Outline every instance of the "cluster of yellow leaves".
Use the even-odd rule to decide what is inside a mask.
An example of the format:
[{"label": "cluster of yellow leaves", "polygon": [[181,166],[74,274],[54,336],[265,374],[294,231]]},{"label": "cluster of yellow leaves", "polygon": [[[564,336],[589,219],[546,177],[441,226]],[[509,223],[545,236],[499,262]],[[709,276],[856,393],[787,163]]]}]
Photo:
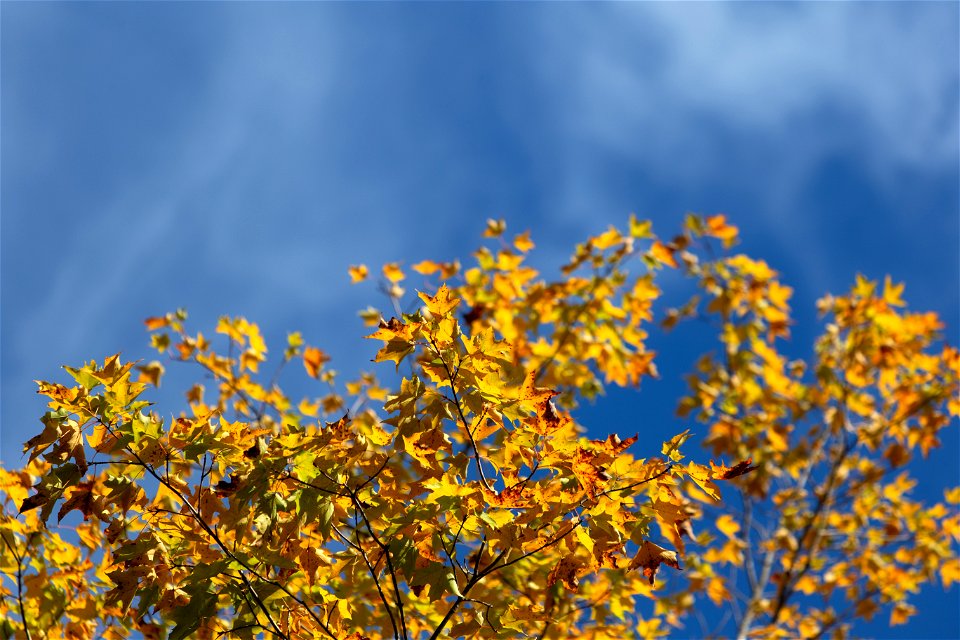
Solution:
[{"label": "cluster of yellow leaves", "polygon": [[[939,567],[953,552],[932,534],[937,527],[960,528],[945,509],[908,502],[909,478],[890,483],[872,452],[901,468],[915,446],[928,452],[945,422],[940,407],[956,389],[956,351],[925,356],[937,326],[935,317],[898,315],[899,291],[876,297],[865,283],[853,295],[824,303],[835,319],[820,345],[816,385],[799,379],[805,369],[777,354],[774,341],[787,334],[790,292],[766,264],[741,255],[704,259],[710,237],[731,248],[738,231],[721,216],[688,218],[682,233],[669,240],[654,237],[650,223],[631,218],[626,233],[612,228],[580,245],[556,279],[548,280],[526,263],[534,244],[528,232],[507,240],[503,221],[490,221],[474,266],[424,260],[409,270],[437,282],[418,294],[418,311],[386,320],[373,308],[362,313],[379,348],[374,361],[393,363],[384,385],[370,373],[340,384],[325,352],[292,333],[274,372],[267,376],[268,348],[257,325],[242,318],[221,318],[214,339],[188,332],[183,310],[146,320],[153,347],[170,362],[191,363],[206,379],[187,388],[185,409],[165,420],[141,396],[165,375],[164,363],[123,363],[115,356],[68,371],[76,384],[38,383],[48,403],[43,432],[26,444],[30,462],[21,473],[1,471],[3,559],[2,635],[90,638],[280,637],[344,639],[470,637],[664,637],[703,594],[717,606],[733,598],[720,568],[748,562],[751,527],[725,514],[698,537],[692,523],[720,500],[717,482],[736,479],[749,496],[776,501],[783,520],[761,547],[771,558],[766,583],[781,591],[761,592],[748,610],[768,614],[770,634],[830,626],[829,611],[799,612],[793,593],[866,593],[892,580],[906,594],[939,568],[947,584],[960,576]],[[733,465],[687,461],[680,451],[689,431],[659,445],[629,432],[591,440],[570,413],[580,398],[594,398],[607,384],[634,385],[658,372],[647,344],[662,269],[677,269],[696,278],[722,324],[723,362],[703,361],[681,410],[710,422],[709,445]],[[294,360],[323,391],[314,397],[290,398],[278,383],[282,369]],[[408,277],[400,263],[382,267],[384,290],[400,309]],[[826,567],[819,555],[835,549],[861,552],[867,542],[880,554]],[[838,449],[844,483],[831,484],[813,468]],[[696,300],[663,320],[668,327],[700,310]],[[794,479],[795,496],[771,492],[772,480]],[[54,513],[76,529],[59,535],[45,525]],[[794,426],[804,420],[819,425],[798,442]],[[371,270],[360,264],[349,269],[352,282],[365,281]],[[685,572],[671,574],[669,596],[661,588],[662,566]],[[653,617],[640,616],[639,598],[656,601]],[[882,521],[884,536],[863,535],[873,521]],[[922,544],[888,546],[906,535]],[[902,596],[887,588],[882,603]]]},{"label": "cluster of yellow leaves", "polygon": [[957,419],[960,361],[956,348],[940,342],[941,323],[934,313],[905,313],[902,290],[888,278],[882,287],[860,276],[849,295],[824,297],[817,306],[827,321],[812,362],[790,361],[778,351],[778,340],[788,334],[790,290],[765,263],[737,255],[689,270],[711,299],[703,306],[694,301],[683,314],[718,318],[723,355],[704,357],[690,381],[690,394],[680,402],[681,415],[693,414],[710,426],[707,443],[716,455],[736,459],[751,456],[760,468],[743,481],[745,507],[735,522],[721,515],[715,526],[728,540],[689,560],[691,585],[682,601],[693,607],[703,585],[721,564],[735,567],[749,592],[737,636],[792,637],[846,636],[852,618],[869,618],[886,605],[890,612],[890,624],[901,624],[916,611],[906,600],[925,583],[937,579],[947,588],[958,579],[956,543],[960,542],[960,524],[955,503],[925,506],[909,497],[915,484],[905,468],[917,451],[925,457],[940,444],[938,433]]}]

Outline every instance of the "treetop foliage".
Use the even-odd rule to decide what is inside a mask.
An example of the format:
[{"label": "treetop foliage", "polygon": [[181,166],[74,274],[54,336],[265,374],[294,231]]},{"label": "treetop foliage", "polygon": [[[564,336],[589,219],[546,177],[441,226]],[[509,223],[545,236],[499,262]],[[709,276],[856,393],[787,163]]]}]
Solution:
[{"label": "treetop foliage", "polygon": [[[528,232],[508,239],[504,223],[491,220],[473,266],[427,260],[408,267],[434,284],[410,297],[402,264],[384,265],[382,285],[395,309],[388,320],[372,307],[362,313],[386,371],[340,382],[325,352],[293,332],[274,366],[258,325],[243,318],[221,318],[212,337],[190,330],[183,310],[145,320],[160,361],[133,362],[116,355],[67,370],[71,383],[37,382],[48,404],[42,431],[24,445],[28,461],[20,471],[0,470],[2,562],[0,638],[29,638],[327,638],[342,640],[457,637],[652,638],[679,632],[710,608],[726,614],[716,631],[764,637],[844,637],[852,621],[888,608],[891,624],[902,623],[916,610],[907,600],[926,582],[960,582],[958,488],[948,490],[941,505],[913,501],[909,461],[940,446],[938,435],[960,412],[958,351],[942,342],[936,314],[907,312],[901,285],[858,278],[851,292],[819,301],[825,327],[809,361],[788,360],[779,350],[791,327],[790,289],[765,262],[732,251],[739,231],[722,216],[689,216],[676,237],[658,238],[649,223],[632,217],[625,232],[613,228],[582,243],[553,280],[526,263],[534,244]],[[648,334],[690,319],[702,320],[717,334],[718,348],[697,363],[677,412],[704,425],[709,456],[687,455],[688,430],[661,444],[619,426],[595,440],[570,413],[582,399],[596,399],[607,385],[633,386],[658,373]],[[153,406],[148,397],[172,363],[188,363],[197,374],[181,408]],[[654,316],[664,269],[684,274],[699,290],[686,304]],[[296,365],[323,390],[314,397],[292,398],[280,387],[280,371]],[[371,269],[361,264],[348,269],[353,282],[368,280]]]}]

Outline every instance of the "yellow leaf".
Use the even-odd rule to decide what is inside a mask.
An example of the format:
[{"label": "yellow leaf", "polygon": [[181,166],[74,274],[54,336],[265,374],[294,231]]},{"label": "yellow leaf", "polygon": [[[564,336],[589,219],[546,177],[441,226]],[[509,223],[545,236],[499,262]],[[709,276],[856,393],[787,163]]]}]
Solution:
[{"label": "yellow leaf", "polygon": [[714,475],[707,468],[691,461],[684,469],[692,480],[708,495],[715,501],[719,501],[720,497],[718,489],[711,479]]},{"label": "yellow leaf", "polygon": [[530,238],[530,230],[516,236],[513,242],[515,248],[522,253],[526,253],[535,247],[535,245]]},{"label": "yellow leaf", "polygon": [[915,607],[909,604],[902,602],[897,602],[894,606],[891,612],[890,621],[891,626],[906,624],[910,616],[916,615],[917,611]]},{"label": "yellow leaf", "polygon": [[158,361],[152,361],[146,365],[139,365],[135,368],[141,373],[136,382],[143,382],[148,383],[156,387],[160,388],[160,380],[165,371],[164,366]]},{"label": "yellow leaf", "polygon": [[629,232],[631,237],[643,239],[650,238],[652,235],[652,222],[648,220],[643,220],[641,221],[636,218],[635,214],[631,214],[629,220]]},{"label": "yellow leaf", "polygon": [[148,331],[152,331],[168,326],[170,322],[169,318],[165,317],[150,317],[144,320],[144,322]]},{"label": "yellow leaf", "polygon": [[452,296],[451,292],[445,284],[440,287],[435,296],[430,296],[423,292],[418,292],[418,296],[424,301],[430,313],[438,319],[448,315],[451,311],[459,305],[460,299]]},{"label": "yellow leaf", "polygon": [[738,227],[730,225],[726,222],[726,216],[721,214],[706,218],[706,235],[721,239],[725,247],[730,247],[735,241],[738,235]]},{"label": "yellow leaf", "polygon": [[487,221],[486,228],[483,233],[483,236],[493,238],[499,237],[506,231],[506,222],[502,219],[497,220],[489,219]]},{"label": "yellow leaf", "polygon": [[382,272],[385,278],[392,283],[397,283],[401,281],[405,278],[405,275],[400,268],[398,263],[387,263],[382,268]]},{"label": "yellow leaf", "polygon": [[424,260],[411,266],[411,269],[423,275],[430,275],[441,269],[441,265],[431,260]]},{"label": "yellow leaf", "polygon": [[677,462],[682,460],[683,456],[679,452],[679,447],[691,436],[689,429],[671,438],[669,441],[664,442],[661,449],[662,454],[668,456],[672,461]]},{"label": "yellow leaf", "polygon": [[659,263],[665,264],[671,267],[676,268],[678,265],[674,257],[674,250],[668,247],[658,240],[655,240],[650,249],[648,254]]},{"label": "yellow leaf", "polygon": [[593,239],[593,245],[601,251],[623,243],[623,238],[619,231],[611,225],[606,231]]},{"label": "yellow leaf", "polygon": [[715,522],[717,528],[728,538],[735,538],[736,534],[740,529],[740,524],[733,519],[733,517],[728,514],[722,514]]},{"label": "yellow leaf", "polygon": [[320,402],[312,402],[305,398],[298,404],[298,411],[305,416],[316,417],[320,406]]},{"label": "yellow leaf", "polygon": [[365,280],[368,276],[369,272],[367,266],[363,264],[351,265],[348,270],[348,273],[351,279],[351,283],[355,284]]},{"label": "yellow leaf", "polygon": [[940,574],[941,580],[945,589],[949,589],[952,584],[956,583],[960,583],[960,559],[956,558],[952,558],[944,561],[940,569]]},{"label": "yellow leaf", "polygon": [[905,303],[901,297],[905,287],[903,283],[896,285],[894,285],[890,276],[889,275],[885,277],[883,294],[883,299],[888,305],[896,307],[901,307],[905,306]]}]

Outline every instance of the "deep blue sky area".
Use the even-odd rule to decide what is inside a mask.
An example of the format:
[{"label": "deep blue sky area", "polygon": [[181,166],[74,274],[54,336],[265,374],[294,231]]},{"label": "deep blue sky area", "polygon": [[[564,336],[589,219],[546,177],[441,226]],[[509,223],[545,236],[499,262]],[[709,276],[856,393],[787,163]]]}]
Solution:
[{"label": "deep blue sky area", "polygon": [[[636,211],[669,236],[688,212],[725,213],[743,230],[740,250],[769,261],[795,289],[791,355],[807,356],[819,327],[813,304],[822,293],[846,291],[858,273],[904,281],[910,307],[941,313],[950,342],[960,343],[960,3],[499,3],[1,3],[0,114],[2,121],[0,216],[0,365],[0,460],[9,467],[21,463],[21,442],[37,431],[42,408],[32,380],[63,377],[58,367],[122,351],[126,359],[150,358],[142,318],[186,306],[194,327],[210,333],[219,314],[241,314],[261,324],[277,352],[290,329],[328,351],[344,374],[365,366],[374,352],[355,311],[384,302],[373,286],[349,286],[348,264],[464,258],[475,248],[487,217],[505,217],[512,231],[531,230],[537,247],[532,261],[548,272],[563,261],[575,243]],[[655,443],[689,426],[673,416],[674,403],[700,347],[682,336],[662,338],[661,380],[645,383],[641,391],[615,391],[577,415],[595,434],[639,432]],[[949,594],[931,587],[918,599],[920,614],[904,627],[887,630],[885,613],[858,633],[883,638],[956,638],[960,636],[957,586]],[[960,439],[954,424],[930,463],[915,465],[922,495],[937,499],[940,487],[960,483]]]}]

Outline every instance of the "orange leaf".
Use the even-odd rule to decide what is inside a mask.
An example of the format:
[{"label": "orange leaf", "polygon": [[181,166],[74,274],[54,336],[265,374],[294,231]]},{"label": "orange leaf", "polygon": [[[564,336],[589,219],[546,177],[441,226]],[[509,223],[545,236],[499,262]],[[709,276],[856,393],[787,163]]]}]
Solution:
[{"label": "orange leaf", "polygon": [[318,378],[320,369],[325,362],[329,361],[329,356],[319,349],[312,347],[306,347],[303,352],[303,362],[308,374],[314,378]]},{"label": "orange leaf", "polygon": [[148,331],[153,331],[167,326],[170,324],[170,320],[166,317],[150,317],[144,320],[144,322]]},{"label": "orange leaf", "polygon": [[726,216],[721,214],[706,218],[706,223],[707,227],[706,231],[706,235],[718,238],[722,240],[725,247],[731,246],[737,238],[739,232],[737,227],[726,223]]},{"label": "orange leaf", "polygon": [[530,238],[530,232],[527,231],[515,237],[513,244],[518,251],[525,253],[529,251],[535,247],[535,245]]},{"label": "orange leaf", "polygon": [[649,251],[650,255],[656,260],[671,267],[676,268],[678,265],[674,257],[674,250],[665,245],[657,239],[652,245]]},{"label": "orange leaf", "polygon": [[368,268],[363,263],[358,265],[351,265],[348,270],[348,273],[351,279],[352,284],[358,283],[366,279],[369,273]]}]

